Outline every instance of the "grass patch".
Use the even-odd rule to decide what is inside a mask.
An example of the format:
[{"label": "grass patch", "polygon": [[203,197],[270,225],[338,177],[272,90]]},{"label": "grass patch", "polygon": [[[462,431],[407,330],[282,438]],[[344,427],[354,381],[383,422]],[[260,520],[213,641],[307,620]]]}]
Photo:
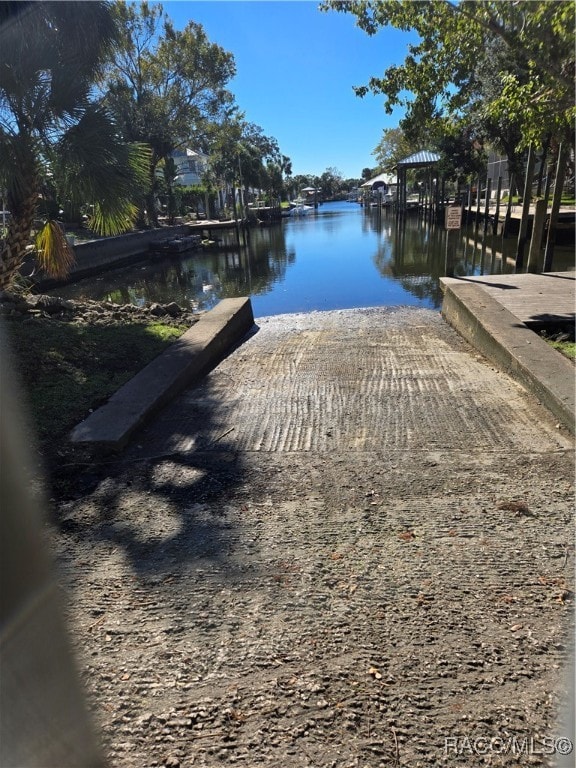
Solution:
[{"label": "grass patch", "polygon": [[125,325],[86,325],[38,319],[25,322],[17,321],[5,323],[14,353],[16,368],[23,386],[32,422],[36,430],[40,453],[51,459],[58,453],[58,447],[64,444],[71,429],[88,415],[90,411],[104,403],[113,393],[166,348],[187,329],[159,324],[136,323]]},{"label": "grass patch", "polygon": [[576,343],[569,341],[555,341],[547,339],[548,343],[554,348],[570,359],[576,362]]}]

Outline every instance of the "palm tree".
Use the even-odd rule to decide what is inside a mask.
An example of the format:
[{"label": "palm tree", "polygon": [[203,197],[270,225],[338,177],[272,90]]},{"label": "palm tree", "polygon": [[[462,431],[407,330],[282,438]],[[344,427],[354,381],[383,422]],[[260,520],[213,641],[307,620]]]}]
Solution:
[{"label": "palm tree", "polygon": [[[0,183],[11,214],[6,232],[0,243],[0,290],[7,290],[13,283],[25,258],[33,228],[42,180],[49,174],[69,199],[94,205],[90,226],[100,234],[117,234],[131,227],[136,211],[132,198],[135,185],[145,183],[149,157],[142,145],[127,145],[121,141],[107,113],[91,101],[91,93],[102,64],[111,53],[118,34],[109,2],[15,2],[0,2]],[[41,265],[54,275],[64,275],[72,262],[72,254],[61,229],[54,221],[46,221],[35,243]]]}]

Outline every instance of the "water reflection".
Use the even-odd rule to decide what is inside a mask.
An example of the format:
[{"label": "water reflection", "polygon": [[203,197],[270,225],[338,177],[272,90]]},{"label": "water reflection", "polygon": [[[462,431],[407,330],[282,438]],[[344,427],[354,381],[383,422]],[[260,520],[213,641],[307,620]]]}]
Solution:
[{"label": "water reflection", "polygon": [[281,227],[260,229],[250,236],[250,249],[236,247],[224,237],[219,247],[191,253],[186,256],[150,261],[132,267],[112,270],[105,274],[90,278],[57,289],[53,292],[66,297],[106,300],[121,304],[130,303],[140,306],[153,302],[166,304],[174,301],[183,306],[201,310],[209,309],[222,298],[267,293],[274,283],[283,280],[288,265],[296,259],[295,251],[286,247],[284,234]]},{"label": "water reflection", "polygon": [[[197,309],[209,309],[222,298],[251,295],[255,315],[260,316],[291,312],[368,306],[413,305],[439,309],[442,298],[438,279],[445,274],[460,276],[514,271],[516,238],[489,237],[485,239],[471,227],[458,231],[446,232],[443,227],[431,227],[421,218],[414,216],[398,220],[393,213],[376,209],[363,209],[356,204],[338,203],[321,205],[317,215],[286,219],[279,225],[251,229],[248,247],[237,247],[234,234],[227,236],[211,250],[205,250],[182,257],[152,261],[148,258],[138,266],[119,270],[56,289],[55,293],[73,298],[107,299],[119,303],[174,302]],[[559,248],[555,254],[554,270],[574,269],[574,248]]]}]

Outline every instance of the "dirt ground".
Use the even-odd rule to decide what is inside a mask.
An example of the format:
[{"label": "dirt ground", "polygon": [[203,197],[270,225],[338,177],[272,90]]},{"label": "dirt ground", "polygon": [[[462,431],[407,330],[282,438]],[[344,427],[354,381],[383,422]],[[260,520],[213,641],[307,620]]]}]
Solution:
[{"label": "dirt ground", "polygon": [[380,310],[316,313],[258,320],[258,330],[199,385],[167,407],[125,453],[106,464],[77,467],[81,494],[54,505],[50,539],[67,600],[69,624],[87,694],[111,767],[130,768],[240,765],[285,768],[555,765],[571,734],[561,719],[568,681],[565,665],[571,653],[574,558],[574,447],[572,438],[519,386],[480,357],[431,310]]}]

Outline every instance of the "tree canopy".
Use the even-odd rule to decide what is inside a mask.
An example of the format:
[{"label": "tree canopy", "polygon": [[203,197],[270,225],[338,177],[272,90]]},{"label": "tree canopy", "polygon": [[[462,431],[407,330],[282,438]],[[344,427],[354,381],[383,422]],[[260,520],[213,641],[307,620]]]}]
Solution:
[{"label": "tree canopy", "polygon": [[[25,257],[40,199],[40,192],[47,189],[46,180],[51,179],[50,187],[71,199],[79,198],[93,205],[92,227],[105,234],[119,233],[133,225],[136,210],[132,203],[133,186],[146,181],[143,172],[148,158],[142,146],[123,142],[108,113],[92,101],[93,86],[118,37],[110,3],[104,2],[7,2],[0,4],[0,187],[6,191],[10,217],[8,227],[0,244],[0,289],[11,285]],[[72,256],[60,227],[47,219],[37,241],[39,259],[56,274],[62,274],[69,266]]]},{"label": "tree canopy", "polygon": [[[158,164],[169,157],[174,150],[192,142],[197,149],[207,149],[207,124],[220,118],[233,102],[233,96],[225,87],[235,73],[234,57],[218,45],[210,42],[202,26],[190,20],[182,31],[176,30],[160,4],[131,4],[121,2],[114,5],[120,36],[118,48],[108,65],[102,82],[103,102],[113,113],[125,137],[134,141],[145,142],[151,149],[150,184],[154,186]],[[154,203],[148,197],[148,211],[154,224]]]},{"label": "tree canopy", "polygon": [[380,168],[384,171],[391,172],[396,166],[399,161],[407,157],[418,150],[418,147],[410,142],[401,128],[397,127],[384,130],[380,141],[372,153],[378,162]]},{"label": "tree canopy", "polygon": [[395,106],[405,107],[405,117],[400,125],[410,141],[422,141],[424,137],[440,137],[447,120],[453,122],[474,122],[486,136],[503,144],[515,139],[521,148],[550,136],[557,142],[573,141],[574,109],[575,5],[561,0],[463,0],[457,3],[446,0],[396,0],[348,2],[344,0],[327,0],[321,8],[354,14],[358,26],[372,36],[385,26],[418,32],[420,42],[410,45],[404,62],[387,68],[382,76],[373,76],[367,84],[355,88],[360,97],[369,92],[385,95],[385,107],[389,114]]}]

